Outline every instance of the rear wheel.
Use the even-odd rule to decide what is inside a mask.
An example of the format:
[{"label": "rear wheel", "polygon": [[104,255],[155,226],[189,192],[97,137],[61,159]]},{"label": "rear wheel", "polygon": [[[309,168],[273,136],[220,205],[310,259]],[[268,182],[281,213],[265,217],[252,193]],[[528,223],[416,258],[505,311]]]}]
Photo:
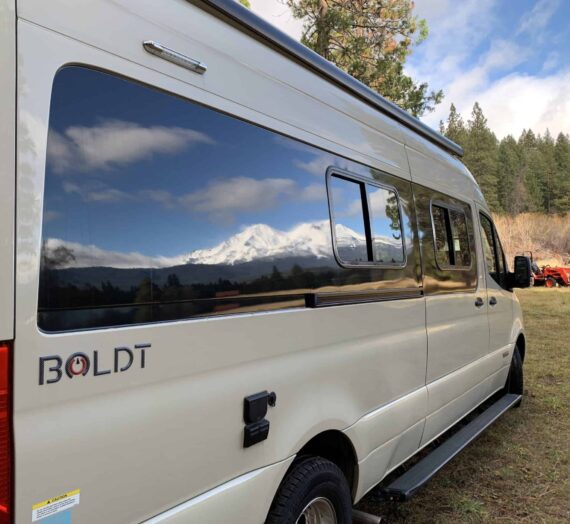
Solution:
[{"label": "rear wheel", "polygon": [[283,481],[273,502],[265,524],[350,524],[352,520],[352,503],[349,487],[345,477],[341,470],[333,463],[321,457],[306,457],[295,463]]}]

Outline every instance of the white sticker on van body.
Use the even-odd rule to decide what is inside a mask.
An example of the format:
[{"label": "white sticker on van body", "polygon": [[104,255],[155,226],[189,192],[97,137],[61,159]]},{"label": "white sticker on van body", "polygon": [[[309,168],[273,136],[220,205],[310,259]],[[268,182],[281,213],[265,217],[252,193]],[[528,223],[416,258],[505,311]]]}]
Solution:
[{"label": "white sticker on van body", "polygon": [[80,490],[78,489],[66,493],[43,501],[33,505],[32,510],[32,523],[46,518],[58,513],[69,509],[74,506],[79,504],[80,500]]}]

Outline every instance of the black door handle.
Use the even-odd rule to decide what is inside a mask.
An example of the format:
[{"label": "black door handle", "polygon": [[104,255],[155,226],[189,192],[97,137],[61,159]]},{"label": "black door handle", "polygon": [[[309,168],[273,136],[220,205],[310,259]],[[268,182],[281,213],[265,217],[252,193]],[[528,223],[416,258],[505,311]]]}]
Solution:
[{"label": "black door handle", "polygon": [[483,299],[481,297],[477,297],[475,303],[475,305],[478,309],[479,308],[483,307],[484,303]]},{"label": "black door handle", "polygon": [[491,298],[490,296],[489,303],[492,307],[493,306],[497,304],[497,300],[496,297],[492,296]]}]

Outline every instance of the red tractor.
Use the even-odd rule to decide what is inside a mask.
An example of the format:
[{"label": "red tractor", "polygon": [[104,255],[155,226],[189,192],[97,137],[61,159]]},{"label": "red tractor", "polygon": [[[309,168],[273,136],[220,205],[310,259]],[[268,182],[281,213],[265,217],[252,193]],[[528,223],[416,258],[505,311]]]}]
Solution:
[{"label": "red tractor", "polygon": [[531,265],[534,281],[534,286],[544,286],[550,288],[560,286],[566,287],[570,285],[570,267],[562,267],[556,266],[554,267],[547,265],[540,267],[534,261],[532,252],[525,252],[530,253]]}]

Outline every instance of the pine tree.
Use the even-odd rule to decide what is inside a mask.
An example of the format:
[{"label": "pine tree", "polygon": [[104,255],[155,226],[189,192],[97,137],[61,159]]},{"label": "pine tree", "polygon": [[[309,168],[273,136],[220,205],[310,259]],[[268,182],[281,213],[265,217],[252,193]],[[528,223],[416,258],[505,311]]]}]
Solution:
[{"label": "pine tree", "polygon": [[553,198],[553,211],[563,213],[570,212],[570,139],[568,135],[560,133],[557,138],[554,148],[554,158],[556,165],[556,172],[554,181],[552,194]]},{"label": "pine tree", "polygon": [[557,173],[557,166],[555,158],[555,143],[548,129],[547,128],[545,135],[538,138],[538,151],[540,155],[540,162],[541,170],[537,175],[541,186],[542,202],[542,208],[546,213],[550,213],[554,211],[553,201],[554,197],[555,181]]},{"label": "pine tree", "polygon": [[487,121],[478,102],[475,102],[472,112],[471,118],[468,122],[465,143],[465,154],[463,161],[470,170],[479,184],[487,202],[492,211],[500,211],[498,193],[498,176],[497,172],[498,158],[498,145],[497,138],[487,125]]},{"label": "pine tree", "polygon": [[453,102],[450,107],[450,113],[446,124],[440,123],[440,131],[448,138],[463,147],[465,147],[467,139],[467,131],[463,119],[457,110]]},{"label": "pine tree", "polygon": [[412,0],[281,0],[291,9],[293,16],[304,21],[302,43],[376,91],[417,117],[430,110],[444,98],[442,91],[428,92],[428,84],[416,82],[404,72],[404,64],[412,49],[428,36],[427,23],[413,14],[414,4]]},{"label": "pine tree", "polygon": [[539,141],[532,130],[523,130],[519,142],[519,146],[521,150],[522,170],[526,190],[528,194],[527,205],[525,211],[539,212],[544,210],[544,202],[542,173],[545,168],[544,160],[539,149]]},{"label": "pine tree", "polygon": [[524,191],[524,184],[521,178],[521,169],[520,154],[516,140],[510,135],[500,141],[498,153],[497,184],[499,207],[501,210],[509,214],[515,214],[522,211],[521,205],[525,198]]}]

